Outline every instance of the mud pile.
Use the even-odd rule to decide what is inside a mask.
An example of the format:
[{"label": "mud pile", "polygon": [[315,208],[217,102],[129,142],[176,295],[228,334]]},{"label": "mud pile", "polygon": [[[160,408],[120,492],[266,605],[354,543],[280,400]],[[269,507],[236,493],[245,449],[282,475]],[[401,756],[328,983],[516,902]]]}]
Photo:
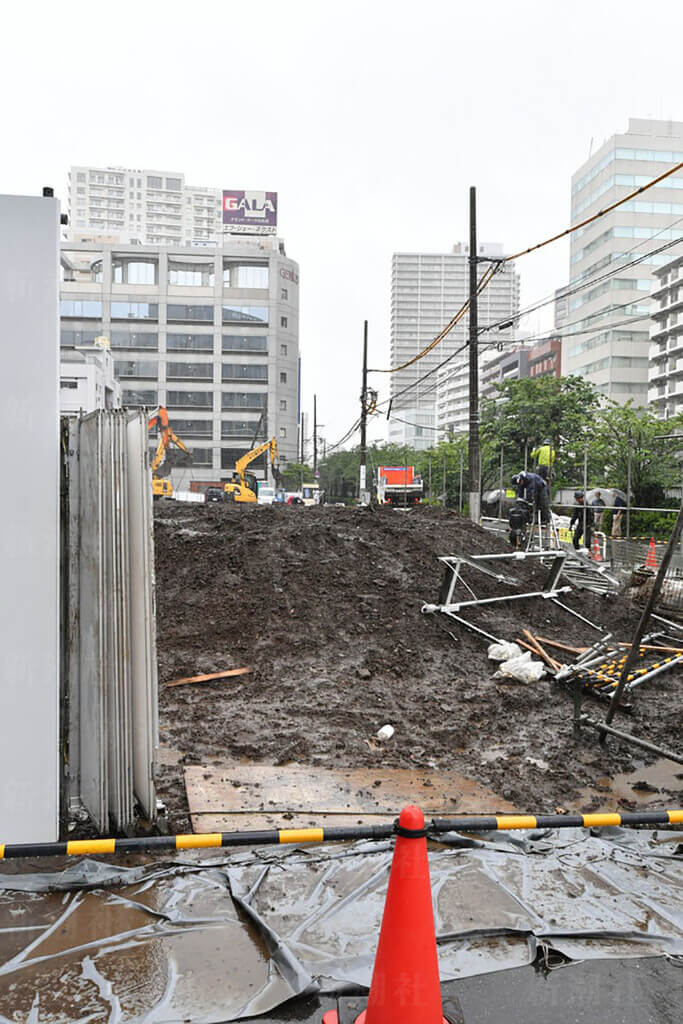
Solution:
[{"label": "mud pile", "polygon": [[[161,740],[166,750],[159,788],[174,827],[188,827],[181,765],[226,760],[355,767],[360,765],[451,768],[470,775],[522,808],[548,811],[584,796],[585,810],[597,801],[585,791],[607,776],[644,765],[648,755],[613,743],[599,748],[592,734],[575,746],[571,726],[571,700],[562,688],[548,680],[529,686],[495,680],[484,640],[440,616],[422,615],[422,603],[437,601],[443,573],[437,555],[508,551],[504,542],[451,512],[424,508],[407,513],[397,510],[184,505],[164,501],[155,509],[155,527]],[[575,646],[592,643],[598,633],[549,601],[536,599],[463,610],[464,616],[498,638],[514,639],[522,628]],[[641,690],[626,728],[665,746],[674,745],[678,726],[674,711],[677,681],[673,674],[660,677]],[[572,592],[562,601],[625,641],[632,633],[639,612],[626,601]],[[165,689],[163,683],[175,678],[249,665],[252,674],[206,684]],[[528,563],[504,564],[523,589],[540,589],[546,570]],[[487,576],[467,571],[466,577],[479,599],[501,594],[501,585]],[[396,736],[385,746],[372,741],[383,724],[393,724]]]}]

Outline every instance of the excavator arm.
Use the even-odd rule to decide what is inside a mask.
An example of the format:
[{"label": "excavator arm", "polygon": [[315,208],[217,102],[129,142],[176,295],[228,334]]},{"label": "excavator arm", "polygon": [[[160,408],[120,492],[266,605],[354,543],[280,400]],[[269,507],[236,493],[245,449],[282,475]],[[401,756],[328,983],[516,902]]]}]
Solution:
[{"label": "excavator arm", "polygon": [[148,430],[158,426],[160,435],[159,441],[151,467],[153,475],[161,466],[172,443],[189,456],[192,456],[189,450],[171,428],[167,409],[160,406],[152,415],[148,422]]},{"label": "excavator arm", "polygon": [[268,451],[270,455],[270,460],[274,475],[277,479],[278,473],[276,468],[276,464],[278,457],[278,449],[276,439],[272,439],[246,453],[242,458],[237,461],[235,465],[235,471],[239,478],[241,484],[245,485],[245,472],[250,463],[252,462],[265,452]]}]

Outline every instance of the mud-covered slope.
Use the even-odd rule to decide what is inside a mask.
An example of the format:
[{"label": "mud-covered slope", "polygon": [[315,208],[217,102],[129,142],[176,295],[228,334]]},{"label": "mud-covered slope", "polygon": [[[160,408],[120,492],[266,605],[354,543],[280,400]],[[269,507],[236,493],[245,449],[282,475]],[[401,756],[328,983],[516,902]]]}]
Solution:
[{"label": "mud-covered slope", "polygon": [[[179,764],[162,769],[161,793],[177,821],[184,813],[181,764],[227,759],[334,766],[383,765],[450,767],[471,775],[521,806],[545,810],[564,803],[598,778],[642,763],[641,755],[616,744],[600,749],[589,734],[577,748],[571,737],[571,704],[564,690],[546,680],[530,686],[495,681],[483,640],[439,616],[422,615],[422,603],[437,601],[442,574],[437,555],[505,551],[505,543],[452,513],[426,508],[410,512],[316,508],[200,506],[162,502],[157,506],[155,526],[161,725],[163,743],[177,752]],[[513,640],[523,628],[573,644],[591,643],[597,633],[551,602],[537,599],[490,606],[462,614],[495,636]],[[667,746],[676,740],[675,676],[663,676],[641,692],[628,726]],[[563,599],[587,618],[629,638],[638,614],[625,602],[574,593]],[[176,677],[251,665],[251,675],[202,685],[164,689],[163,683]],[[522,589],[539,588],[546,571],[527,562],[504,568],[518,578]],[[465,576],[479,598],[503,593],[500,583],[469,571]],[[369,741],[385,722],[397,729],[391,744],[378,749]]]}]

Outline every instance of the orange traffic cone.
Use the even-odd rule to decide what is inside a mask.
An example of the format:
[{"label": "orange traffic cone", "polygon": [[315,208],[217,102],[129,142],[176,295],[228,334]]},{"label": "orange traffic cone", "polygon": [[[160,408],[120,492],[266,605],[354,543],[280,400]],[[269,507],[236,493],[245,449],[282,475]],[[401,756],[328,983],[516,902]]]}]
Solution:
[{"label": "orange traffic cone", "polygon": [[593,561],[598,562],[603,561],[600,549],[600,545],[596,534],[594,532],[593,537],[591,551],[591,557]]},{"label": "orange traffic cone", "polygon": [[[425,835],[409,836],[405,832],[421,832],[424,828],[424,816],[420,809],[411,805],[402,810],[399,820],[399,834],[396,840],[379,940],[367,1007],[356,1019],[355,1024],[427,1024],[448,1024],[443,1015],[426,841]],[[337,1010],[324,1013],[323,1024],[338,1024]]]},{"label": "orange traffic cone", "polygon": [[654,538],[651,538],[645,562],[645,567],[656,569],[658,568],[656,556],[656,552]]}]

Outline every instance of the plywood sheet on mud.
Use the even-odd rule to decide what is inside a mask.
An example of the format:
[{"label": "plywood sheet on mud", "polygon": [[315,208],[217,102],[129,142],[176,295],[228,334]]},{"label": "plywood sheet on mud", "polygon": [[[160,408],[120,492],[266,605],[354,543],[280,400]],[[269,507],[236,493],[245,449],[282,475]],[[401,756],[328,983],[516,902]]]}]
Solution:
[{"label": "plywood sheet on mud", "polygon": [[401,807],[412,802],[421,807],[427,817],[515,810],[514,806],[496,794],[459,773],[404,769],[319,769],[297,766],[234,765],[188,766],[184,768],[185,784],[193,830],[199,833],[268,828],[345,825],[380,823],[394,820]]}]

